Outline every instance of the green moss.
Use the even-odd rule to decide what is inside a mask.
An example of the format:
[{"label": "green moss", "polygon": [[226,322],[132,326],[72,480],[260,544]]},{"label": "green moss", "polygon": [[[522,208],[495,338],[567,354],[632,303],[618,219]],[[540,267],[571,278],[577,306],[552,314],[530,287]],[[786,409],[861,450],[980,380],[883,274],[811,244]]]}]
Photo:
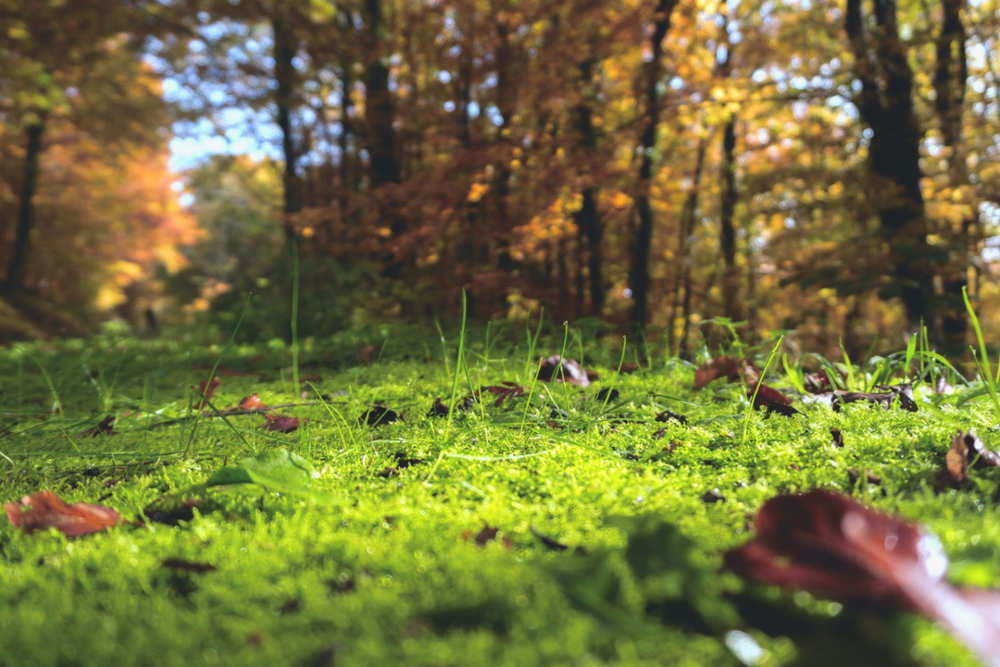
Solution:
[{"label": "green moss", "polygon": [[[693,367],[673,359],[630,375],[615,375],[621,342],[587,343],[584,365],[602,376],[591,388],[539,383],[530,406],[525,395],[456,414],[452,424],[426,415],[436,397],[449,398],[455,359],[443,362],[440,341],[411,330],[369,330],[304,343],[302,373],[325,398],[294,396],[287,348],[201,346],[174,340],[142,341],[105,335],[88,340],[21,345],[1,353],[0,498],[7,501],[47,487],[68,501],[102,502],[136,521],[152,502],[205,482],[213,473],[252,455],[284,447],[316,466],[308,493],[278,493],[255,485],[199,490],[209,500],[176,526],[149,522],[71,541],[55,533],[25,535],[5,523],[0,527],[1,646],[24,664],[512,664],[739,664],[725,640],[729,630],[742,629],[760,646],[762,665],[870,662],[969,665],[975,661],[942,632],[920,618],[847,609],[811,596],[751,585],[720,571],[722,551],[749,539],[748,522],[764,500],[778,493],[821,487],[843,491],[873,506],[923,522],[940,536],[952,558],[951,579],[969,585],[994,586],[1000,557],[1000,514],[994,501],[1000,471],[979,472],[970,488],[935,494],[932,481],[955,430],[976,427],[989,443],[996,418],[983,400],[956,408],[953,397],[913,413],[853,403],[838,413],[823,405],[796,403],[803,414],[791,418],[750,414],[746,441],[740,445],[747,404],[743,388],[720,381],[694,392]],[[255,391],[265,403],[304,403],[280,411],[303,419],[299,430],[286,434],[263,431],[259,414],[191,419],[192,392],[220,356],[227,373],[211,402],[221,410]],[[458,393],[507,380],[529,387],[535,360],[494,328],[489,350],[473,335]],[[403,413],[406,420],[371,429],[357,418],[376,402]],[[83,432],[109,414],[116,414],[115,435],[90,437]],[[371,342],[381,349],[379,362],[365,367],[357,358],[358,344]],[[689,418],[687,425],[653,420],[666,407]],[[598,390],[613,385],[621,395],[606,405],[595,398]],[[537,354],[557,353],[559,338],[539,344]],[[485,525],[499,529],[490,541],[476,543]],[[835,446],[829,432],[840,428],[845,446]],[[177,568],[178,561],[215,568]],[[568,548],[553,550],[539,535]],[[879,476],[875,484],[851,469]]]}]

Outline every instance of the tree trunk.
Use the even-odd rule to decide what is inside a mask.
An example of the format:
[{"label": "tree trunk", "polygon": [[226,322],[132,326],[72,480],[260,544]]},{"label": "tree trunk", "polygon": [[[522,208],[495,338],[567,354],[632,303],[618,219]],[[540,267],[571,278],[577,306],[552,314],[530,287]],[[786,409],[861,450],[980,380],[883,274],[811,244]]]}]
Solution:
[{"label": "tree trunk", "polygon": [[341,79],[340,134],[338,140],[340,155],[339,171],[340,175],[340,183],[339,202],[342,221],[346,222],[349,214],[350,190],[353,186],[352,165],[349,158],[351,129],[350,115],[352,110],[351,91],[353,84],[351,73],[351,64],[345,60],[340,67]]},{"label": "tree trunk", "polygon": [[291,116],[295,83],[295,69],[292,61],[296,54],[298,46],[287,17],[279,9],[272,21],[274,48],[274,74],[276,85],[277,122],[282,133],[282,143],[284,166],[282,181],[283,185],[283,208],[285,215],[284,228],[286,239],[290,241],[294,236],[294,229],[287,216],[302,210],[302,185],[297,173],[297,150]]},{"label": "tree trunk", "polygon": [[724,316],[735,322],[741,319],[738,295],[739,289],[739,278],[737,274],[734,213],[737,199],[735,151],[735,116],[730,116],[724,127],[722,143],[722,160],[720,178],[720,245],[724,263],[723,288]]},{"label": "tree trunk", "polygon": [[[944,144],[951,149],[948,166],[950,187],[958,189],[969,185],[969,176],[962,139],[962,122],[968,66],[965,49],[966,31],[961,19],[961,11],[965,0],[942,0],[943,20],[941,30],[936,41],[936,60],[933,81],[935,92],[935,108]],[[967,351],[966,342],[968,323],[963,297],[971,256],[977,250],[979,220],[973,202],[965,202],[969,208],[958,229],[948,228],[944,236],[949,242],[949,255],[942,282],[941,344],[943,353],[955,356],[961,355]]]},{"label": "tree trunk", "polygon": [[[396,183],[400,181],[400,168],[397,155],[395,130],[393,126],[395,118],[395,109],[389,86],[389,71],[380,52],[382,24],[381,0],[366,0],[366,16],[368,23],[370,58],[365,79],[366,95],[365,113],[369,136],[370,168],[371,187],[373,190],[386,183]],[[402,231],[402,227],[393,230],[394,234]],[[393,223],[401,226],[401,221],[397,220]]]},{"label": "tree trunk", "polygon": [[[575,216],[582,245],[586,244],[586,257],[588,268],[590,305],[589,314],[596,317],[601,316],[605,299],[605,292],[602,273],[602,247],[603,227],[597,207],[597,187],[588,173],[588,185],[581,192],[581,207]],[[592,168],[596,152],[597,140],[592,115],[590,87],[593,73],[594,60],[590,58],[583,61],[580,65],[581,81],[586,88],[583,101],[577,108],[577,122],[580,146],[587,162],[588,168]]]},{"label": "tree trunk", "polygon": [[653,155],[655,150],[659,118],[659,101],[658,86],[661,74],[662,43],[670,26],[672,12],[678,0],[658,0],[655,11],[653,32],[650,40],[651,54],[650,60],[644,64],[645,79],[644,84],[644,120],[640,143],[641,157],[637,200],[636,204],[639,222],[634,243],[630,271],[630,282],[634,301],[631,320],[633,331],[639,335],[644,330],[648,319],[648,308],[650,279],[649,272],[649,260],[653,226],[653,214],[650,201],[650,194],[653,169]]},{"label": "tree trunk", "polygon": [[877,30],[866,30],[861,8],[862,0],[846,0],[845,29],[855,57],[855,72],[861,83],[861,90],[855,102],[862,118],[872,131],[868,152],[869,196],[877,208],[883,236],[890,252],[891,275],[886,276],[896,284],[911,327],[917,327],[922,320],[931,332],[935,330],[936,310],[933,290],[934,278],[931,249],[928,243],[925,207],[920,185],[919,147],[921,134],[912,99],[913,75],[898,31],[895,0],[875,0],[873,12]]},{"label": "tree trunk", "polygon": [[40,113],[37,120],[26,127],[26,148],[23,166],[23,176],[20,196],[17,228],[12,253],[2,287],[5,293],[14,293],[23,290],[30,244],[30,237],[33,225],[34,209],[34,197],[36,190],[41,150],[41,141],[45,125],[45,115]]},{"label": "tree trunk", "polygon": [[497,166],[494,184],[494,195],[498,251],[497,255],[498,267],[501,271],[509,271],[512,267],[510,251],[510,228],[508,205],[511,172],[508,163],[509,159],[508,150],[510,126],[514,111],[514,92],[512,88],[511,67],[510,27],[501,19],[495,27],[498,40],[495,56],[497,74],[496,103],[501,119],[498,131],[498,143],[505,148],[500,153],[500,162]]},{"label": "tree trunk", "polygon": [[670,334],[673,335],[673,329],[677,315],[678,303],[681,289],[683,289],[682,318],[683,318],[682,331],[675,350],[679,354],[686,353],[690,314],[692,281],[692,259],[690,255],[691,243],[698,215],[700,185],[707,145],[706,139],[702,138],[698,144],[690,188],[685,198],[680,221],[677,250],[677,260],[680,264],[680,270],[676,275],[673,291],[670,324]]}]

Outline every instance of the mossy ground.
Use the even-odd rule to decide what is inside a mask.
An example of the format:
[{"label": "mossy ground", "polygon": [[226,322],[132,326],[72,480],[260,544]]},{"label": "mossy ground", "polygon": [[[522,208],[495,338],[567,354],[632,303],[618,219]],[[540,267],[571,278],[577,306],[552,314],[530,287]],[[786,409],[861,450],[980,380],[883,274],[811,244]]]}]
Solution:
[{"label": "mossy ground", "polygon": [[[798,400],[796,417],[749,415],[743,387],[720,380],[697,392],[692,387],[694,365],[654,354],[649,368],[617,375],[621,341],[571,338],[567,353],[601,375],[591,387],[543,383],[495,408],[491,399],[449,419],[426,416],[436,396],[448,402],[454,377],[457,333],[442,341],[413,330],[385,329],[305,342],[300,360],[308,399],[295,395],[287,347],[202,345],[166,337],[153,341],[107,335],[84,341],[19,345],[0,352],[0,500],[9,501],[48,487],[68,501],[100,502],[133,519],[163,494],[202,482],[219,467],[263,450],[284,447],[310,460],[319,472],[309,497],[286,496],[257,487],[213,492],[213,504],[176,526],[147,522],[69,541],[55,532],[24,534],[3,521],[0,530],[1,664],[61,665],[416,664],[652,664],[724,665],[755,657],[758,664],[976,664],[968,654],[931,623],[911,615],[852,609],[804,595],[750,584],[720,570],[722,552],[747,540],[754,511],[775,494],[821,487],[843,491],[872,506],[921,522],[941,538],[951,559],[950,579],[964,584],[996,586],[1000,551],[1000,513],[996,505],[997,471],[980,473],[971,488],[936,492],[932,483],[955,430],[975,428],[988,444],[996,445],[988,397],[956,407],[954,398],[921,398],[919,413],[853,403],[840,412]],[[530,347],[521,329],[471,335],[457,393],[507,380],[530,389],[538,356],[560,353],[559,335]],[[218,359],[225,374],[212,402],[221,409],[256,391],[265,404],[325,400],[279,411],[304,419],[299,430],[287,434],[264,432],[260,415],[191,419],[160,428],[154,422],[191,415],[192,391]],[[377,402],[404,413],[407,420],[375,427],[359,424],[359,414]],[[82,433],[109,414],[117,415],[114,436]],[[215,566],[205,573],[166,566],[168,558]],[[688,424],[653,421],[664,408],[687,415]],[[377,360],[364,366],[357,353],[364,342],[377,346]],[[605,386],[621,393],[608,404],[594,397]],[[498,528],[496,538],[477,544],[483,526]],[[841,429],[844,447],[833,444],[830,427]],[[536,532],[569,547],[554,550]]]}]

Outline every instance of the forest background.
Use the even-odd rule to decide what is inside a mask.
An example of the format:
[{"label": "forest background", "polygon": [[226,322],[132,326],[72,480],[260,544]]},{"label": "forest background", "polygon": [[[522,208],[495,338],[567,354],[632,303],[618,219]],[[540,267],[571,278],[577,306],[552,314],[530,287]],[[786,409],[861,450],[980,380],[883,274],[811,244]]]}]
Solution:
[{"label": "forest background", "polygon": [[683,355],[733,321],[744,340],[786,329],[808,351],[895,349],[922,324],[939,350],[956,356],[967,350],[970,329],[962,294],[966,289],[990,340],[1000,340],[997,227],[1000,221],[1000,9],[996,0],[340,0],[127,0],[0,0],[0,340],[84,333],[111,319],[143,330],[174,324],[230,330],[252,298],[240,337],[288,337],[293,277],[298,274],[298,334],[309,336],[385,319],[428,320],[455,312],[465,290],[471,317],[599,321],[658,340]]}]

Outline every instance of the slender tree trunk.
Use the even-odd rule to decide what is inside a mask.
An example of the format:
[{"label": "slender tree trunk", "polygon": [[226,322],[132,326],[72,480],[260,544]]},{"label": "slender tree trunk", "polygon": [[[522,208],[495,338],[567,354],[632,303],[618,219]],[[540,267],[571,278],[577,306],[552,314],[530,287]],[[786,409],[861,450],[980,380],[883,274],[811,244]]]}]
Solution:
[{"label": "slender tree trunk", "polygon": [[509,271],[512,267],[510,251],[510,226],[508,204],[511,172],[508,164],[509,158],[508,154],[510,127],[514,111],[514,94],[511,67],[510,27],[502,20],[496,24],[496,32],[498,40],[495,56],[497,76],[496,102],[501,118],[498,130],[499,144],[504,147],[496,172],[494,183],[494,193],[496,224],[498,239],[498,251],[497,255],[498,267],[501,271]]},{"label": "slender tree trunk", "polygon": [[637,333],[643,332],[648,321],[649,288],[650,284],[649,260],[654,220],[650,200],[653,163],[659,120],[659,101],[658,86],[662,72],[662,43],[670,27],[671,15],[678,0],[658,0],[655,11],[654,26],[650,42],[651,58],[644,65],[644,123],[639,145],[641,152],[638,193],[636,204],[639,221],[634,243],[630,271],[630,281],[634,303],[631,317],[633,330]]},{"label": "slender tree trunk", "polygon": [[274,75],[277,89],[276,94],[277,122],[282,133],[282,145],[284,162],[283,179],[283,209],[286,215],[284,229],[287,240],[291,241],[294,236],[294,229],[286,216],[302,210],[302,184],[297,173],[297,149],[291,115],[295,84],[295,71],[293,62],[298,46],[287,17],[279,9],[272,21],[274,48]]},{"label": "slender tree trunk", "polygon": [[690,314],[692,281],[692,259],[690,255],[692,239],[698,214],[700,186],[707,146],[706,140],[701,138],[697,147],[695,164],[692,171],[691,186],[686,196],[680,220],[677,249],[677,258],[681,268],[676,275],[673,291],[670,324],[670,331],[672,336],[678,310],[680,293],[683,288],[682,319],[683,317],[682,331],[676,348],[678,353],[686,353]]},{"label": "slender tree trunk", "polygon": [[[366,91],[365,115],[369,133],[368,140],[371,164],[370,170],[371,186],[373,190],[386,183],[396,183],[400,181],[400,168],[397,153],[396,137],[394,128],[395,108],[389,87],[389,71],[380,52],[382,25],[383,20],[380,0],[366,0],[366,10],[370,47],[370,61],[367,68],[365,83]],[[398,228],[392,230],[396,234],[403,232],[401,219],[393,222]]]},{"label": "slender tree trunk", "polygon": [[855,72],[862,86],[855,105],[872,132],[868,151],[869,197],[877,206],[881,229],[891,255],[891,279],[897,287],[911,327],[915,327],[922,321],[930,331],[935,331],[936,309],[933,289],[934,279],[931,248],[928,242],[924,200],[920,187],[921,172],[919,161],[921,129],[914,110],[912,95],[913,75],[898,30],[895,0],[875,0],[873,13],[877,29],[867,30],[861,9],[862,0],[846,0],[845,29],[855,57]]},{"label": "slender tree trunk", "polygon": [[[935,108],[944,144],[951,149],[949,160],[949,181],[952,188],[957,189],[970,185],[962,136],[962,122],[968,66],[965,49],[966,33],[961,17],[964,0],[942,0],[943,19],[941,29],[936,41],[936,60],[933,80],[935,91]],[[971,256],[977,248],[979,223],[976,209],[972,202],[965,202],[969,209],[957,229],[949,228],[944,236],[949,240],[949,255],[942,282],[941,344],[944,352],[950,355],[961,355],[966,352],[966,335],[968,331],[968,321],[962,293],[966,285]]]},{"label": "slender tree trunk", "polygon": [[734,212],[737,199],[735,151],[735,116],[730,116],[724,127],[722,142],[722,160],[720,178],[720,245],[724,262],[723,289],[724,315],[735,322],[741,318],[738,295],[739,289],[739,278],[737,273]]},{"label": "slender tree trunk", "polygon": [[20,196],[17,228],[12,253],[2,287],[4,293],[14,293],[23,290],[30,245],[30,237],[34,220],[34,198],[36,190],[41,150],[41,141],[45,126],[45,114],[39,114],[37,120],[26,127],[26,147]]},{"label": "slender tree trunk", "polygon": [[[590,306],[589,314],[596,317],[601,316],[605,299],[605,292],[602,273],[602,247],[603,227],[597,207],[597,187],[592,181],[592,176],[588,175],[589,184],[581,191],[581,207],[575,216],[578,227],[581,244],[587,244],[585,253],[588,267]],[[592,168],[597,146],[597,138],[593,122],[590,91],[593,73],[594,59],[588,58],[579,65],[582,82],[585,87],[584,100],[577,108],[577,123],[581,150],[587,160],[588,168]]]},{"label": "slender tree trunk", "polygon": [[351,64],[345,60],[340,66],[341,82],[340,119],[340,133],[338,139],[340,155],[339,171],[340,177],[340,192],[339,201],[342,220],[346,222],[349,214],[350,190],[353,184],[352,171],[352,166],[350,158],[350,139],[352,132],[350,116],[352,112],[351,92],[353,85],[353,81],[351,73]]}]

